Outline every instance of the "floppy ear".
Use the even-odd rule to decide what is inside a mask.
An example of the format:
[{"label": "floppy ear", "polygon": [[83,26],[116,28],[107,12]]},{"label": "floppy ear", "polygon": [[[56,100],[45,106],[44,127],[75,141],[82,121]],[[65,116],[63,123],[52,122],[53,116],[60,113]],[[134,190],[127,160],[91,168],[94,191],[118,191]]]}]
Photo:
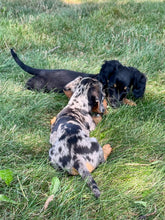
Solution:
[{"label": "floppy ear", "polygon": [[88,98],[88,102],[91,107],[93,112],[95,112],[95,109],[97,109],[99,104],[98,101],[99,103],[98,91],[96,91],[95,86],[94,88],[91,82],[90,87],[88,91],[88,96],[87,94]]},{"label": "floppy ear", "polygon": [[[100,102],[98,101],[96,105],[92,108],[92,112],[98,113],[102,113],[100,110]],[[103,106],[105,110],[105,115],[107,113],[106,108],[107,110],[107,102],[105,98],[103,101]]]},{"label": "floppy ear", "polygon": [[147,78],[146,77],[143,73],[139,72],[136,72],[134,78],[132,91],[135,98],[138,98],[143,97],[145,91]]},{"label": "floppy ear", "polygon": [[115,60],[110,60],[112,61],[105,61],[105,62],[102,66],[102,67],[98,76],[98,80],[105,86],[106,86],[110,78],[115,72],[116,71],[118,70],[118,67],[122,65],[119,61]]},{"label": "floppy ear", "polygon": [[100,101],[97,99],[96,98],[93,102],[92,112],[101,113],[100,110]]},{"label": "floppy ear", "polygon": [[92,112],[100,113],[104,113],[107,107],[106,100],[104,103],[102,100],[102,95],[94,88],[90,88],[88,94],[89,105],[91,106],[92,110]]}]

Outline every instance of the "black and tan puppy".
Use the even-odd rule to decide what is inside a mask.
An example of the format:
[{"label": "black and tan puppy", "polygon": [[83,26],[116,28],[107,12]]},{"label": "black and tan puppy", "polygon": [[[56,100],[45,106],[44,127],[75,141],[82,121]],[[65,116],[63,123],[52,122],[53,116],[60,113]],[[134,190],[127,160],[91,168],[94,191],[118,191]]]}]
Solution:
[{"label": "black and tan puppy", "polygon": [[27,89],[47,92],[52,91],[57,92],[62,92],[66,84],[73,80],[79,76],[84,77],[89,77],[98,79],[102,83],[105,90],[107,98],[111,106],[116,107],[121,103],[132,103],[130,102],[123,102],[123,100],[131,90],[135,98],[139,98],[143,96],[145,91],[146,83],[146,79],[145,75],[135,68],[123,66],[118,60],[107,61],[103,64],[99,74],[90,74],[63,69],[48,70],[46,69],[39,69],[33,68],[25,64],[20,60],[12,48],[11,53],[14,59],[19,66],[25,71],[33,75],[35,75],[27,81],[26,85]]},{"label": "black and tan puppy", "polygon": [[102,66],[100,73],[98,76],[98,80],[103,84],[106,94],[112,106],[116,107],[127,95],[131,91],[133,95],[136,99],[137,98],[143,97],[145,91],[146,83],[146,76],[134,67],[127,67],[122,65],[119,61],[115,60],[110,60],[112,61],[105,61],[105,62]]},{"label": "black and tan puppy", "polygon": [[87,183],[93,192],[97,199],[100,195],[100,191],[96,183],[91,174],[91,173],[99,164],[104,162],[107,158],[111,151],[111,148],[109,144],[106,145],[102,148],[94,137],[89,137],[90,131],[95,130],[95,124],[91,116],[91,112],[93,107],[98,106],[100,112],[104,112],[105,110],[103,105],[104,95],[102,91],[102,85],[98,80],[87,77],[82,79],[80,76],[75,83],[76,88],[67,105],[57,116],[55,122],[52,124],[51,129],[50,142],[52,146],[49,151],[49,156],[51,164],[56,168],[61,168],[66,171],[73,175],[79,174],[84,179],[86,179]]}]

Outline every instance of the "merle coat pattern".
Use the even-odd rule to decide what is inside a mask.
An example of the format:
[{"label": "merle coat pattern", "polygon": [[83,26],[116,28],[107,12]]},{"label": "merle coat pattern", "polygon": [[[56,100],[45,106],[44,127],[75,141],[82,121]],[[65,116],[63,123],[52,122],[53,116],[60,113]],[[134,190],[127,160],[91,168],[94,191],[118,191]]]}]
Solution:
[{"label": "merle coat pattern", "polygon": [[91,174],[87,168],[87,163],[91,164],[94,169],[101,163],[105,161],[102,148],[94,137],[89,137],[89,132],[95,129],[95,124],[91,116],[91,111],[93,107],[99,103],[100,112],[104,113],[103,99],[104,101],[104,95],[102,91],[102,84],[95,79],[89,78],[89,77],[81,79],[80,76],[77,81],[77,85],[75,90],[66,107],[57,115],[55,123],[52,125],[51,129],[50,142],[52,146],[49,151],[50,163],[56,168],[61,168],[65,170],[71,174],[73,174],[73,169],[77,170],[80,175],[83,179],[86,179],[87,183],[93,192],[97,199],[100,195],[100,191],[96,183]]},{"label": "merle coat pattern", "polygon": [[137,69],[133,67],[129,67],[123,66],[120,62],[116,60],[106,61],[102,66],[99,74],[90,74],[63,69],[53,69],[55,70],[39,69],[33,68],[23,63],[16,54],[12,48],[11,50],[11,54],[17,64],[25,71],[33,75],[35,75],[27,81],[26,86],[27,89],[48,92],[52,91],[57,92],[62,92],[66,84],[70,82],[79,76],[84,77],[89,77],[98,79],[102,83],[104,88],[106,92],[106,96],[109,102],[112,107],[117,107],[124,99],[130,91],[133,95],[136,99],[137,98],[143,97],[145,91],[146,83],[146,76]]}]

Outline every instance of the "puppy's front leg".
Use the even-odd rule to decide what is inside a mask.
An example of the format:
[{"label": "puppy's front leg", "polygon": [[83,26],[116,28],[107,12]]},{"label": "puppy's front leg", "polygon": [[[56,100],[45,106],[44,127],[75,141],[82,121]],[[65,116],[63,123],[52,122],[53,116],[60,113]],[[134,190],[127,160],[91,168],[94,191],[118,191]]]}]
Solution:
[{"label": "puppy's front leg", "polygon": [[123,104],[126,104],[130,106],[136,106],[137,104],[131,100],[130,100],[126,98],[123,99]]}]

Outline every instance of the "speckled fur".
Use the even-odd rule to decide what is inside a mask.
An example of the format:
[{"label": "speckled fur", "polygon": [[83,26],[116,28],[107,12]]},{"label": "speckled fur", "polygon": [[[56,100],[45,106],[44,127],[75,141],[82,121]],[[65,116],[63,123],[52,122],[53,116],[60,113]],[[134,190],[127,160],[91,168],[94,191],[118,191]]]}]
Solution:
[{"label": "speckled fur", "polygon": [[94,137],[89,137],[89,132],[95,129],[95,124],[91,116],[91,111],[94,106],[99,103],[100,111],[104,112],[103,99],[104,101],[104,94],[102,91],[102,84],[95,79],[89,78],[90,77],[81,79],[79,76],[79,79],[76,79],[75,88],[76,88],[72,96],[69,101],[68,105],[58,114],[56,120],[52,125],[51,129],[50,142],[52,146],[49,151],[50,162],[53,166],[57,168],[61,168],[73,175],[73,169],[78,171],[82,178],[87,180],[87,183],[93,192],[96,198],[100,197],[100,192],[95,181],[91,175],[87,167],[88,162],[95,169],[99,164],[105,161],[102,148]]}]

